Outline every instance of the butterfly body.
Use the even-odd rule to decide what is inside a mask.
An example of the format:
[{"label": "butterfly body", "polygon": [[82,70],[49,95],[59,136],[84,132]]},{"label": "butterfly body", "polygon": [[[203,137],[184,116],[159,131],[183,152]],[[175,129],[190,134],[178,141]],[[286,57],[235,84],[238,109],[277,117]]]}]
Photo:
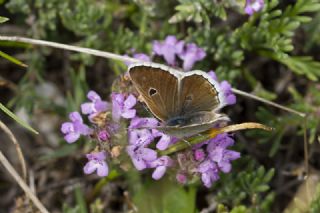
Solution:
[{"label": "butterfly body", "polygon": [[162,121],[164,126],[157,128],[173,136],[183,137],[199,133],[208,129],[221,120],[228,120],[228,117],[222,114],[216,112],[225,105],[224,96],[220,89],[219,84],[212,79],[208,74],[202,71],[198,71],[182,72],[166,66],[148,62],[149,63],[140,63],[129,66],[129,75],[134,86],[139,93],[149,109],[155,117]]}]

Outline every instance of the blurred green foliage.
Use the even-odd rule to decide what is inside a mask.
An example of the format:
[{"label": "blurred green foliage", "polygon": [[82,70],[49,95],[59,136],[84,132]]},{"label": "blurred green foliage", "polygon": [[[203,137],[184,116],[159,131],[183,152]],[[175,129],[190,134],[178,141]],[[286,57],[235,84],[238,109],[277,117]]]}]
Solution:
[{"label": "blurred green foliage", "polygon": [[[17,16],[16,23],[22,26],[29,37],[65,43],[123,54],[134,52],[142,52],[150,54],[152,41],[164,39],[166,35],[172,34],[183,40],[196,43],[205,49],[208,55],[205,60],[199,63],[195,67],[206,71],[214,69],[219,78],[230,81],[234,87],[248,90],[269,100],[274,100],[298,110],[308,113],[306,120],[292,114],[280,113],[272,108],[263,106],[253,107],[249,104],[253,100],[242,101],[241,110],[256,120],[276,129],[272,134],[258,131],[249,132],[245,135],[260,146],[267,145],[263,153],[269,158],[279,155],[282,146],[286,141],[289,132],[297,137],[289,141],[303,143],[302,138],[305,128],[308,134],[310,143],[314,143],[318,138],[320,94],[318,81],[320,76],[320,62],[313,59],[316,55],[312,51],[320,46],[320,0],[299,0],[286,3],[276,0],[268,0],[262,12],[249,17],[242,14],[244,1],[227,0],[223,1],[189,0],[168,1],[142,0],[127,1],[57,0],[8,0],[5,5],[11,13]],[[86,92],[92,87],[107,94],[112,85],[105,85],[105,76],[98,76],[93,72],[103,65],[103,71],[99,74],[117,75],[126,71],[121,62],[104,61],[82,53],[58,53],[51,49],[40,47],[29,48],[25,47],[25,60],[28,65],[27,70],[20,81],[14,98],[10,102],[10,106],[22,107],[32,114],[35,109],[42,109],[64,116],[67,112],[78,110],[79,106],[85,99]],[[234,173],[223,175],[211,192],[217,205],[217,212],[245,213],[249,212],[272,212],[272,205],[276,202],[275,193],[270,186],[275,170],[261,166],[258,157],[253,157],[246,163],[250,166],[234,166]],[[126,175],[127,180],[132,186],[136,183],[139,187],[133,187],[133,199],[142,212],[198,212],[195,203],[197,193],[194,186],[183,188],[173,184],[172,180],[146,183],[136,176]],[[47,80],[48,75],[53,73],[59,75],[64,92],[67,97],[65,108],[55,104],[44,98],[40,98],[35,91],[38,84]],[[83,200],[83,194],[80,189],[75,189],[76,207],[64,205],[63,212],[87,212],[87,206]],[[60,158],[74,152],[77,146],[61,145],[60,149],[46,158]],[[287,76],[298,84],[286,84],[282,90],[277,89],[280,78]],[[319,194],[311,206],[311,212],[319,212]],[[48,67],[49,58],[54,55],[58,58],[50,64],[58,64],[56,69]],[[92,212],[101,212],[98,207],[101,203],[97,199],[91,207]],[[15,24],[3,17],[0,17],[0,24]],[[298,37],[302,33],[306,34],[306,41],[300,41]],[[13,43],[0,43],[3,47],[18,45]],[[275,63],[283,72],[272,70]],[[245,146],[239,146],[240,151],[247,150]],[[263,67],[268,63],[272,68]]]}]

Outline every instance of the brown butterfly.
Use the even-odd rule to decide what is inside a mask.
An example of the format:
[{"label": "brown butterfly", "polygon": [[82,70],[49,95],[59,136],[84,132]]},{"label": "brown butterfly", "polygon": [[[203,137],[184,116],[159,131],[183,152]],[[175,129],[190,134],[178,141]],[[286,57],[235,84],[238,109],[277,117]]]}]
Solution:
[{"label": "brown butterfly", "polygon": [[170,135],[181,138],[193,135],[202,132],[211,128],[219,121],[230,121],[226,115],[217,113],[217,111],[226,105],[223,94],[218,83],[211,78],[208,74],[200,70],[184,72],[162,65],[150,62],[133,64],[128,67],[128,72],[134,86],[141,96],[146,105],[156,118],[162,121],[163,125],[158,128],[160,130]]}]

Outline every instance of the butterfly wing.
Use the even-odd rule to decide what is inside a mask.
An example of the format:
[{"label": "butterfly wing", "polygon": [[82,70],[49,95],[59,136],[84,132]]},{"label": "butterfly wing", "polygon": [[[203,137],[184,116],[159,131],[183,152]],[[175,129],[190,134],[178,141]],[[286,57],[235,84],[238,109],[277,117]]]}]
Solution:
[{"label": "butterfly wing", "polygon": [[129,67],[129,74],[133,84],[154,116],[163,121],[165,121],[172,117],[176,116],[179,110],[178,103],[178,77],[174,73],[169,71],[170,68],[161,65],[157,66],[151,66],[145,62],[141,64],[135,64]]},{"label": "butterfly wing", "polygon": [[212,79],[209,75],[204,72],[200,71],[192,71],[185,74],[181,81],[181,91],[180,95],[181,103],[181,115],[187,115],[192,114],[197,112],[208,111],[216,111],[225,105],[224,102],[224,98],[218,83]]},{"label": "butterfly wing", "polygon": [[167,134],[179,138],[183,138],[197,134],[207,130],[214,127],[217,123],[230,121],[229,117],[223,114],[218,114],[214,112],[210,111],[212,112],[198,112],[190,116],[188,120],[189,121],[186,125],[180,126],[165,126],[157,127],[158,130],[162,131]]}]

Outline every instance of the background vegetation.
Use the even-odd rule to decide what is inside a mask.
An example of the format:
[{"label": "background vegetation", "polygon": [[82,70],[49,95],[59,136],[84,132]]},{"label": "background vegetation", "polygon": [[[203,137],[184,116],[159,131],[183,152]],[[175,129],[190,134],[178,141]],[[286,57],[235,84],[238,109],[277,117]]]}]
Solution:
[{"label": "background vegetation", "polygon": [[[87,177],[81,172],[84,161],[83,155],[92,145],[84,142],[71,145],[65,143],[58,129],[70,111],[79,109],[89,88],[98,91],[106,100],[110,93],[113,80],[127,69],[123,63],[83,54],[36,46],[16,42],[0,41],[0,50],[24,62],[28,67],[19,66],[4,58],[0,58],[0,100],[17,115],[28,121],[41,134],[35,135],[22,128],[2,112],[1,119],[14,133],[22,147],[27,163],[28,172],[32,176],[38,196],[47,208],[53,212],[119,212],[134,211],[136,207],[141,212],[268,212],[320,212],[319,158],[320,78],[320,0],[294,0],[286,1],[268,0],[262,12],[249,16],[243,13],[244,2],[231,0],[218,1],[196,0],[161,1],[149,0],[116,0],[112,1],[94,0],[45,0],[0,0],[0,16],[10,19],[0,18],[0,35],[17,35],[103,50],[123,55],[133,51],[151,53],[152,40],[162,40],[168,35],[176,35],[179,39],[196,43],[206,51],[207,57],[195,67],[206,71],[214,69],[220,79],[228,80],[234,87],[306,113],[306,118],[239,96],[237,104],[224,110],[235,123],[254,121],[274,127],[274,132],[249,131],[235,134],[237,151],[241,151],[242,157],[233,164],[232,173],[224,175],[211,189],[206,189],[198,182],[185,187],[179,186],[170,177],[156,182],[148,176],[134,172],[121,173],[115,168],[107,178],[101,179],[93,175]],[[23,204],[24,195],[14,180],[1,167],[0,186],[0,212],[25,212],[33,206]],[[1,132],[0,149],[18,169],[19,163],[14,148]],[[309,152],[307,157],[308,167],[306,165],[303,132],[306,131]],[[313,195],[299,193],[307,183]],[[313,178],[314,182],[308,182],[306,176]]]}]

